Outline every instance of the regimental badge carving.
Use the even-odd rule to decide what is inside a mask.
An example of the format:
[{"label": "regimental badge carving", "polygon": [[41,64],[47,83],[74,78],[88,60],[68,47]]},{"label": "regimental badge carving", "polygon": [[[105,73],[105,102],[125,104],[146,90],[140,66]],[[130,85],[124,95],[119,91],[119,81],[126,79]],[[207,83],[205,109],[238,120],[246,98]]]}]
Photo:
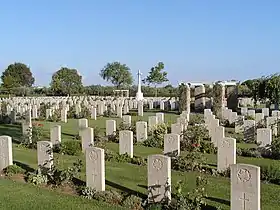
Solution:
[{"label": "regimental badge carving", "polygon": [[89,159],[92,160],[97,160],[98,156],[97,152],[95,151],[91,151],[89,154]]},{"label": "regimental badge carving", "polygon": [[248,182],[251,178],[251,172],[250,174],[249,170],[242,168],[243,169],[239,169],[238,173],[237,171],[237,176],[240,181],[243,182]]},{"label": "regimental badge carving", "polygon": [[169,144],[174,144],[175,140],[176,139],[172,136],[168,136],[168,139],[167,140]]},{"label": "regimental badge carving", "polygon": [[152,162],[153,166],[153,168],[154,168],[159,171],[160,170],[162,169],[163,165],[162,161],[160,159],[156,158],[157,159],[153,160],[153,164]]}]

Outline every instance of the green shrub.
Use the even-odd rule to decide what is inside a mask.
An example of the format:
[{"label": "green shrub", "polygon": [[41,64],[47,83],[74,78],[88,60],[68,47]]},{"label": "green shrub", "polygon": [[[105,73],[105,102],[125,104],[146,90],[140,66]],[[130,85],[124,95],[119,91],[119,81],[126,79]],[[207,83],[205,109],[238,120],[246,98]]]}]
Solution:
[{"label": "green shrub", "polygon": [[272,141],[271,146],[269,148],[271,151],[271,155],[273,159],[280,159],[280,137],[276,138],[275,137]]},{"label": "green shrub", "polygon": [[111,190],[109,191],[97,191],[94,189],[86,187],[86,188],[83,189],[81,193],[82,193],[82,196],[88,199],[93,199],[99,201],[108,203],[116,205],[121,205],[123,198],[123,196],[119,193],[116,191]]},{"label": "green shrub", "polygon": [[156,125],[150,133],[149,132],[148,139],[144,141],[143,140],[143,145],[148,147],[152,147],[163,148],[164,144],[164,135],[167,134],[167,126],[164,124],[158,124],[160,125]]},{"label": "green shrub", "polygon": [[205,160],[202,154],[198,151],[198,147],[197,149],[187,153],[185,156],[181,156],[174,158],[171,160],[172,162],[171,166],[173,170],[184,171],[202,171],[203,169],[203,165],[205,164]]},{"label": "green shrub", "polygon": [[208,132],[204,126],[197,125],[195,126],[188,126],[188,129],[184,131],[182,140],[181,141],[180,146],[182,151],[192,151],[195,147],[193,146],[197,146],[201,144],[202,140],[209,140]]},{"label": "green shrub", "polygon": [[190,114],[189,123],[188,123],[189,125],[202,124],[204,123],[204,119],[203,115],[199,114]]},{"label": "green shrub", "polygon": [[217,149],[211,141],[202,141],[200,142],[200,146],[199,148],[200,152],[205,153],[211,154],[215,154],[217,153]]},{"label": "green shrub", "polygon": [[11,117],[5,114],[3,116],[1,113],[0,118],[0,124],[11,124],[12,122],[12,121]]},{"label": "green shrub", "polygon": [[269,182],[272,183],[279,185],[280,185],[280,170],[279,166],[275,164],[273,164],[266,166],[262,166],[261,169],[261,179]]},{"label": "green shrub", "polygon": [[81,154],[82,149],[81,144],[81,142],[80,141],[70,140],[68,141],[66,141],[62,142],[60,148],[61,146],[61,151],[59,151],[63,154],[70,155],[77,155]]},{"label": "green shrub", "polygon": [[127,209],[139,210],[143,209],[141,205],[142,205],[142,199],[134,195],[130,195],[130,196],[125,197],[122,202],[122,206],[126,208]]},{"label": "green shrub", "polygon": [[17,164],[12,164],[14,165],[11,165],[7,167],[4,169],[3,168],[3,172],[4,172],[6,176],[11,176],[15,174],[24,174],[26,171],[22,168],[16,165]]}]

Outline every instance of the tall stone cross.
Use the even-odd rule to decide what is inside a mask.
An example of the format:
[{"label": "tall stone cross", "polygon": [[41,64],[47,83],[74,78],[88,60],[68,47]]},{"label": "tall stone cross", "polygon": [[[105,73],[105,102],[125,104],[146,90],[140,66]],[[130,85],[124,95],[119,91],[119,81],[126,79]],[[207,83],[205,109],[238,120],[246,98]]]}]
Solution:
[{"label": "tall stone cross", "polygon": [[137,74],[138,78],[138,92],[141,92],[141,76],[142,74],[139,69]]},{"label": "tall stone cross", "polygon": [[136,100],[138,101],[143,100],[143,93],[141,91],[141,77],[142,73],[140,71],[139,69],[137,74],[138,76],[138,90],[136,94]]}]

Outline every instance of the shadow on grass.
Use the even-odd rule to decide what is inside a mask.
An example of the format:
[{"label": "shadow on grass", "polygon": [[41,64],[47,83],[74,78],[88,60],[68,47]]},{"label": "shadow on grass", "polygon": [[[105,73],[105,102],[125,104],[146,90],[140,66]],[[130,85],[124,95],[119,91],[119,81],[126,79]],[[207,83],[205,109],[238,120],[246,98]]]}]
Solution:
[{"label": "shadow on grass", "polygon": [[107,180],[105,181],[106,185],[108,185],[116,189],[118,189],[131,195],[134,195],[143,199],[146,199],[147,197],[148,196],[144,194],[130,189],[125,187],[113,182]]},{"label": "shadow on grass", "polygon": [[74,177],[72,180],[74,185],[79,186],[84,186],[85,187],[86,186],[86,182],[80,179]]},{"label": "shadow on grass", "polygon": [[34,172],[35,170],[36,169],[32,168],[28,165],[24,163],[18,161],[14,161],[12,162],[21,168],[25,170],[27,171],[25,172]]},{"label": "shadow on grass", "polygon": [[213,201],[221,204],[226,204],[224,205],[230,206],[230,201],[218,198],[211,197],[207,197],[207,200]]},{"label": "shadow on grass", "polygon": [[148,187],[144,185],[138,185],[140,184],[136,185],[141,188],[148,189]]},{"label": "shadow on grass", "polygon": [[20,143],[21,138],[22,136],[21,125],[13,124],[1,124],[0,127],[0,135],[6,135],[12,137],[13,143]]},{"label": "shadow on grass", "polygon": [[76,135],[62,132],[61,134],[66,136],[75,137]]}]

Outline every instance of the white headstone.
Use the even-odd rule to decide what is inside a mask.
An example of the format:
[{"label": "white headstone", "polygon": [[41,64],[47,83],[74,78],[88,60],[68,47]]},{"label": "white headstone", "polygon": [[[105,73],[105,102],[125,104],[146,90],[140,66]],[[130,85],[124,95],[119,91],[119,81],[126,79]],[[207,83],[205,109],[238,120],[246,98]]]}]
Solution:
[{"label": "white headstone", "polygon": [[244,164],[233,164],[235,165],[231,165],[231,210],[259,210],[261,209],[260,198],[260,167],[252,165]]},{"label": "white headstone", "polygon": [[13,165],[12,145],[12,138],[9,136],[0,136],[0,171],[2,171],[2,170],[10,165]]},{"label": "white headstone", "polygon": [[148,190],[149,194],[148,195],[148,199],[149,203],[156,203],[168,200],[170,201],[171,199],[171,158],[163,155],[151,155],[149,156],[148,157]]},{"label": "white headstone", "polygon": [[99,191],[105,191],[105,166],[104,149],[98,148],[96,147],[86,148],[86,186],[96,190]]},{"label": "white headstone", "polygon": [[43,168],[50,169],[52,167],[53,163],[53,147],[52,142],[48,141],[38,141],[37,144],[37,150],[38,166]]},{"label": "white headstone", "polygon": [[164,154],[171,157],[175,157],[180,155],[180,135],[171,133],[172,134],[165,134],[164,137]]},{"label": "white headstone", "polygon": [[220,139],[218,146],[217,163],[219,173],[220,172],[227,170],[230,166],[231,164],[235,164],[236,162],[236,139],[227,137]]},{"label": "white headstone", "polygon": [[128,130],[124,130],[119,132],[119,154],[125,154],[127,153],[132,159],[133,155],[133,132]]}]

